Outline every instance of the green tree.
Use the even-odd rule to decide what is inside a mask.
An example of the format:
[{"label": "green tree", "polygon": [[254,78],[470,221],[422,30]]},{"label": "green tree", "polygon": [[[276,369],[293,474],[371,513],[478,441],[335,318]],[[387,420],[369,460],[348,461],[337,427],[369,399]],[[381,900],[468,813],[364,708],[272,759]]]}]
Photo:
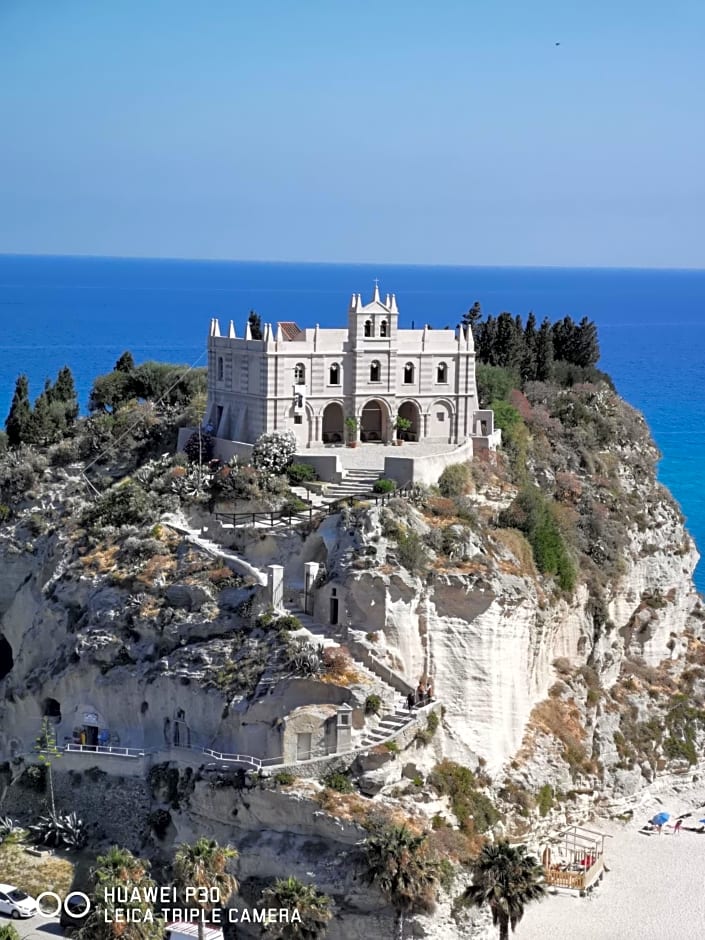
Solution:
[{"label": "green tree", "polygon": [[120,406],[134,397],[134,384],[131,374],[121,371],[112,372],[95,378],[89,397],[89,409],[91,413],[100,412],[106,413],[113,412]]},{"label": "green tree", "polygon": [[522,356],[520,366],[520,371],[522,383],[536,379],[537,355],[537,340],[536,319],[534,313],[530,312],[528,316],[526,326],[524,330]]},{"label": "green tree", "polygon": [[461,323],[465,326],[470,326],[474,334],[483,316],[481,306],[479,302],[475,301],[470,309],[464,314]]},{"label": "green tree", "polygon": [[52,389],[51,396],[51,400],[62,405],[67,426],[71,426],[75,421],[78,416],[79,411],[79,407],[74,378],[71,370],[68,366],[64,366],[59,370],[56,381]]},{"label": "green tree", "polygon": [[485,845],[472,867],[473,883],[465,889],[462,899],[463,903],[478,907],[489,905],[494,925],[499,927],[499,940],[508,940],[510,926],[513,933],[523,917],[527,905],[533,901],[542,899],[546,893],[543,878],[543,870],[534,857],[527,854],[526,845],[512,846],[506,841]]},{"label": "green tree", "polygon": [[48,717],[43,717],[40,727],[40,732],[36,740],[35,746],[38,753],[38,762],[46,768],[47,779],[49,786],[51,812],[55,817],[56,811],[52,771],[53,762],[62,756],[57,744],[56,731],[54,725]]},{"label": "green tree", "polygon": [[495,365],[499,364],[494,360],[494,355],[497,326],[497,322],[495,318],[490,315],[483,321],[479,323],[475,331],[475,344],[476,354],[478,361],[490,365]]},{"label": "green tree", "polygon": [[554,355],[553,336],[550,321],[545,317],[537,334],[536,341],[536,368],[535,377],[537,381],[545,382],[550,381],[553,369]]},{"label": "green tree", "polygon": [[596,365],[599,360],[600,352],[596,325],[585,316],[577,326],[575,333],[572,362],[576,365],[583,367],[591,367]]},{"label": "green tree", "polygon": [[518,372],[521,365],[523,346],[523,331],[517,326],[517,322],[510,313],[502,312],[497,319],[497,328],[491,358],[493,364]]},{"label": "green tree", "polygon": [[132,353],[128,350],[121,355],[116,362],[113,371],[117,371],[127,373],[132,373],[135,369],[135,362]]},{"label": "green tree", "polygon": [[439,883],[439,864],[428,856],[427,835],[416,835],[405,826],[392,825],[367,838],[364,844],[364,859],[362,875],[364,881],[377,887],[395,911],[395,935],[399,940],[403,940],[405,915],[413,912],[433,910]]},{"label": "green tree", "polygon": [[[52,409],[51,398],[51,388],[48,380],[44,390],[35,401],[26,432],[26,440],[31,443],[39,445],[44,445],[55,442],[61,435],[63,428],[57,425],[56,416]],[[61,423],[65,428],[65,422],[62,415]]]},{"label": "green tree", "polygon": [[504,400],[508,399],[510,391],[519,385],[519,376],[512,371],[496,366],[480,363],[476,367],[476,378],[480,405],[484,408],[489,406],[490,402],[497,400]]},{"label": "green tree", "polygon": [[29,385],[27,376],[23,374],[18,377],[15,388],[10,408],[5,424],[8,442],[11,447],[16,447],[27,440],[27,435],[31,420],[31,409],[29,399]]},{"label": "green tree", "polygon": [[252,339],[256,339],[259,340],[263,338],[263,333],[262,329],[261,318],[257,312],[253,310],[251,310],[248,317],[248,321],[250,328]]},{"label": "green tree", "polygon": [[[79,940],[159,940],[164,936],[163,923],[155,916],[153,903],[145,899],[145,889],[154,889],[156,885],[149,875],[150,863],[137,857],[127,850],[114,845],[103,855],[98,857],[92,873],[94,884],[93,898],[94,902],[87,920],[78,932]],[[111,889],[123,889],[127,891],[127,901],[112,900]],[[134,900],[130,893],[138,889],[139,897]],[[124,920],[116,920],[116,913],[119,909]],[[131,911],[133,917],[138,916],[139,920],[130,920]]]},{"label": "green tree", "polygon": [[285,879],[279,879],[263,891],[260,906],[267,909],[287,910],[291,916],[296,912],[296,920],[271,922],[265,925],[264,933],[278,940],[317,940],[325,936],[329,923],[332,918],[331,899],[312,885],[305,884],[295,877],[289,877]]},{"label": "green tree", "polygon": [[[219,896],[219,905],[223,907],[238,888],[237,880],[227,870],[229,862],[237,857],[237,851],[230,846],[221,846],[215,841],[203,837],[192,844],[183,844],[178,847],[174,862],[174,881],[177,888],[182,894],[187,887],[214,889]],[[198,940],[205,940],[205,914],[216,906],[211,901],[195,902],[190,900],[189,904],[196,904],[203,910],[203,917],[198,920]]]}]

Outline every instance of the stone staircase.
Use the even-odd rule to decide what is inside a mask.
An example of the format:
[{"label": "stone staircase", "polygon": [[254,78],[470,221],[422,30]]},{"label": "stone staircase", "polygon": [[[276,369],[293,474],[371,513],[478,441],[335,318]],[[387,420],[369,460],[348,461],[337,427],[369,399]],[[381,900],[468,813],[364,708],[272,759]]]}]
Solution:
[{"label": "stone staircase", "polygon": [[366,729],[361,742],[361,747],[373,747],[393,737],[396,733],[400,731],[413,720],[414,714],[409,712],[404,703],[401,703],[395,708],[394,712],[384,716],[375,728]]},{"label": "stone staircase", "polygon": [[326,505],[349,497],[362,496],[371,493],[375,481],[379,479],[381,475],[379,470],[373,469],[351,468],[344,477],[340,483],[327,485],[323,500]]}]

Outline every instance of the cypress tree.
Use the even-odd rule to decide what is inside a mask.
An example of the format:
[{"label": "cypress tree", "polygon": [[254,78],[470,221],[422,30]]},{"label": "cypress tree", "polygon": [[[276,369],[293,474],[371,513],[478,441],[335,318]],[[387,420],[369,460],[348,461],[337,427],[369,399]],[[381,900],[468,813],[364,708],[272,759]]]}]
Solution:
[{"label": "cypress tree", "polygon": [[64,366],[59,372],[55,383],[51,392],[51,400],[60,403],[64,406],[64,410],[67,426],[73,425],[79,413],[79,408],[74,379],[71,370],[68,366]]},{"label": "cypress tree", "polygon": [[5,424],[6,431],[9,445],[15,447],[26,441],[31,419],[31,409],[29,399],[29,387],[27,375],[23,374],[18,377],[15,388],[10,408]]},{"label": "cypress tree", "polygon": [[514,370],[519,370],[522,356],[523,332],[518,331],[516,321],[509,312],[502,312],[497,320],[497,330],[494,345],[494,360],[492,364]]},{"label": "cypress tree", "polygon": [[600,352],[596,326],[594,322],[590,321],[584,316],[575,330],[575,335],[572,361],[577,365],[585,367],[595,366],[599,359]]},{"label": "cypress tree", "polygon": [[552,332],[555,359],[570,362],[574,362],[574,355],[576,336],[576,325],[570,316],[566,316],[562,320],[558,321],[553,325]]},{"label": "cypress tree", "polygon": [[248,321],[250,327],[252,339],[262,339],[263,335],[260,316],[252,309],[249,314]]},{"label": "cypress tree", "polygon": [[523,349],[521,365],[521,377],[523,383],[536,379],[537,334],[536,327],[536,319],[534,313],[530,312],[528,316],[523,338]]},{"label": "cypress tree", "polygon": [[536,337],[536,367],[535,378],[539,381],[546,381],[550,380],[552,374],[554,357],[553,338],[553,333],[550,322],[546,317],[542,323]]},{"label": "cypress tree", "polygon": [[116,363],[113,371],[118,371],[128,373],[132,372],[135,368],[135,362],[132,353],[128,350],[123,353],[119,358]]},{"label": "cypress tree", "polygon": [[476,300],[471,308],[463,315],[462,321],[462,325],[467,326],[469,325],[473,331],[473,336],[483,316],[480,303]]},{"label": "cypress tree", "polygon": [[493,360],[495,340],[496,339],[497,321],[491,314],[484,322],[479,323],[475,335],[476,354],[479,361],[488,364],[496,364]]},{"label": "cypress tree", "polygon": [[[44,445],[52,442],[60,436],[64,428],[57,425],[56,416],[52,409],[50,398],[52,390],[51,385],[48,381],[44,390],[36,399],[26,430],[25,438],[28,442],[40,445]],[[62,412],[62,423],[64,425]]]}]

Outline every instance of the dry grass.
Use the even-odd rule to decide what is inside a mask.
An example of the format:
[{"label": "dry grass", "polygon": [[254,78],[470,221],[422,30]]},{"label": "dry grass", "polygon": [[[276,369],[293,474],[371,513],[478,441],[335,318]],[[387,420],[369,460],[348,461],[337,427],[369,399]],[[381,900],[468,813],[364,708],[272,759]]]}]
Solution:
[{"label": "dry grass", "polygon": [[156,555],[149,559],[140,572],[135,576],[134,580],[135,584],[147,589],[152,589],[157,586],[157,582],[163,583],[170,580],[174,574],[176,569],[176,563],[173,557],[166,555]]},{"label": "dry grass", "polygon": [[514,557],[517,561],[520,574],[535,578],[537,575],[531,546],[525,537],[519,530],[511,528],[499,528],[494,531],[493,535]]},{"label": "dry grass", "polygon": [[50,858],[42,858],[28,854],[23,844],[4,844],[0,845],[0,872],[3,881],[18,887],[33,897],[44,891],[54,891],[62,895],[68,893],[74,877],[74,863],[65,855],[53,852]]},{"label": "dry grass", "polygon": [[103,574],[117,570],[117,559],[120,549],[118,545],[99,545],[92,551],[88,553],[81,558],[81,562],[85,568],[96,573]]}]

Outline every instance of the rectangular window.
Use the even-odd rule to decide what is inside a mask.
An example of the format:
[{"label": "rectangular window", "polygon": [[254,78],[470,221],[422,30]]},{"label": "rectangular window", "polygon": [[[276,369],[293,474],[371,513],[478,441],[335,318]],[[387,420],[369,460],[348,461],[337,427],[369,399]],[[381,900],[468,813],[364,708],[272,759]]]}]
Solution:
[{"label": "rectangular window", "polygon": [[437,419],[439,422],[443,422],[445,418],[445,413],[443,412],[437,412]]},{"label": "rectangular window", "polygon": [[294,416],[294,424],[297,425],[301,425],[303,422],[302,415],[298,414]]}]

